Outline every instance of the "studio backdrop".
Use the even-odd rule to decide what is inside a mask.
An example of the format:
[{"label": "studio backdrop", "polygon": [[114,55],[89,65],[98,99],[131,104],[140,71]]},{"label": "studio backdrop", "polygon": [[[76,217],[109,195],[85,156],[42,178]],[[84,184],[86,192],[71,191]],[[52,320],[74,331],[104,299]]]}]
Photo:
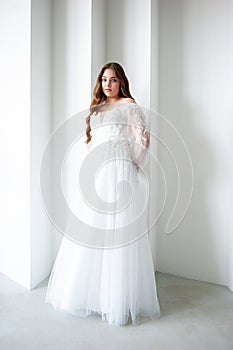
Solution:
[{"label": "studio backdrop", "polygon": [[[151,148],[163,170],[159,172],[150,164],[150,176],[156,189],[150,199],[151,211],[159,211],[164,201],[164,174],[166,181],[166,199],[161,216],[150,232],[150,241],[156,270],[162,272],[228,286],[233,291],[233,224],[231,211],[233,206],[232,127],[233,102],[231,92],[233,88],[233,0],[227,0],[111,0],[21,0],[10,0],[0,2],[1,82],[0,92],[1,104],[1,200],[2,226],[0,237],[0,271],[27,288],[34,288],[49,275],[62,237],[47,215],[41,197],[40,177],[41,165],[46,146],[52,134],[65,122],[78,113],[88,109],[96,77],[100,69],[106,62],[115,61],[122,64],[130,81],[131,92],[138,104],[151,111],[151,129],[153,133]],[[51,153],[51,173],[48,174],[51,204],[54,199],[53,162],[58,149],[54,149],[54,159]],[[169,221],[175,212],[178,221]]]}]

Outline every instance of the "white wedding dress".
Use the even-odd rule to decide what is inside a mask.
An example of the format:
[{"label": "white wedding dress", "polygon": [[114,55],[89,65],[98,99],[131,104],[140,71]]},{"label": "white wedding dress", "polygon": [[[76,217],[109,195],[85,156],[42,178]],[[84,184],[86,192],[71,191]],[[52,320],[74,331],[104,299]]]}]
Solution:
[{"label": "white wedding dress", "polygon": [[[124,325],[131,321],[133,325],[145,320],[152,320],[160,317],[160,308],[157,296],[156,284],[152,257],[148,234],[148,211],[145,205],[148,194],[148,187],[145,183],[145,173],[139,169],[146,161],[148,154],[147,148],[142,146],[142,141],[145,134],[141,132],[147,125],[142,109],[136,104],[119,104],[111,109],[95,112],[91,117],[91,131],[92,139],[88,146],[88,155],[95,154],[90,160],[95,169],[98,165],[98,170],[95,175],[95,189],[98,196],[93,196],[93,188],[88,186],[85,193],[85,198],[88,202],[92,200],[92,207],[85,207],[85,201],[80,200],[80,213],[82,221],[88,222],[84,230],[80,226],[75,227],[77,234],[76,238],[70,238],[68,233],[63,239],[54,265],[49,280],[45,301],[52,304],[55,309],[65,311],[78,316],[99,315],[111,324]],[[92,210],[98,206],[97,197],[102,199],[103,210]],[[110,205],[107,212],[104,204]],[[90,182],[89,177],[86,173],[86,181]],[[117,187],[121,181],[121,187]]]}]

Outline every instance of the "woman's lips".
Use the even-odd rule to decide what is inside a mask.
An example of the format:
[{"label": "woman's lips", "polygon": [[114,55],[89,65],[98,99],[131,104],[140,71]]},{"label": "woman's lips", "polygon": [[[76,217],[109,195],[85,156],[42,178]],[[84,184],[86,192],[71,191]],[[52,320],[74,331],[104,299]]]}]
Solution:
[{"label": "woman's lips", "polygon": [[111,92],[111,89],[105,89],[106,92]]}]

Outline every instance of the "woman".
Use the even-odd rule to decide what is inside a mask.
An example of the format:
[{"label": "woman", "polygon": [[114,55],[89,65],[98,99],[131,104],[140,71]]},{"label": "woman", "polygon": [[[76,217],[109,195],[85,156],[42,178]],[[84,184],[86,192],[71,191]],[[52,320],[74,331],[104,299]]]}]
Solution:
[{"label": "woman", "polygon": [[[128,323],[130,319],[133,325],[144,319],[154,319],[160,317],[160,307],[158,302],[153,263],[148,236],[147,210],[141,215],[142,204],[145,200],[145,188],[140,168],[145,160],[149,143],[149,135],[142,110],[136,103],[130,93],[128,80],[122,67],[117,63],[112,62],[105,65],[98,75],[89,114],[86,120],[87,126],[86,131],[88,150],[94,154],[93,158],[99,170],[95,175],[96,191],[101,198],[105,211],[97,210],[93,214],[85,213],[89,221],[89,232],[94,228],[94,235],[90,235],[93,243],[86,246],[78,244],[64,237],[50,277],[46,297],[46,302],[50,302],[56,310],[62,310],[78,316],[86,316],[94,314],[100,315],[111,324],[124,325]],[[91,194],[95,191],[90,190],[88,200],[92,199]],[[94,207],[98,209],[99,202],[95,202]],[[119,192],[118,184],[122,184]],[[89,234],[85,231],[85,239]],[[98,231],[100,226],[103,231]]]}]

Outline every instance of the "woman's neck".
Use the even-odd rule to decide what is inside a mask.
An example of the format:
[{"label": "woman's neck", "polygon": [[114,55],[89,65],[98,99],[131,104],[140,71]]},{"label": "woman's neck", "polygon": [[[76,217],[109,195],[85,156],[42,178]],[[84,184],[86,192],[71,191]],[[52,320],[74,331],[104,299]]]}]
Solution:
[{"label": "woman's neck", "polygon": [[109,103],[116,102],[121,99],[119,98],[121,97],[114,97],[112,98],[107,98],[105,101],[105,103]]}]

